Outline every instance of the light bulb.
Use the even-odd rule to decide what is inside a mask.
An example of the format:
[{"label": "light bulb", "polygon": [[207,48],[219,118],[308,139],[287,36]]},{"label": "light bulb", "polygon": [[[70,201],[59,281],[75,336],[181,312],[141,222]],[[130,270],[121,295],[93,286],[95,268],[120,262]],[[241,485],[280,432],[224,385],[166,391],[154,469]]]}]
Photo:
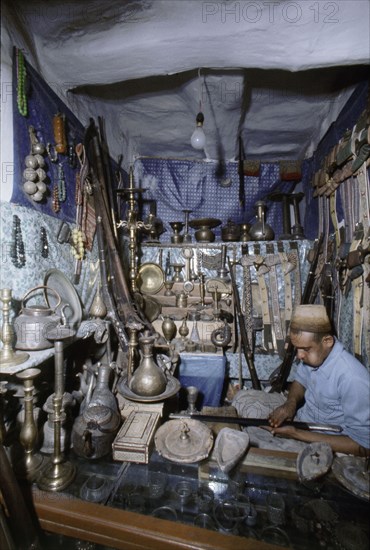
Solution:
[{"label": "light bulb", "polygon": [[197,114],[196,121],[196,127],[191,137],[191,144],[194,149],[200,150],[204,149],[206,142],[206,137],[203,128],[204,115],[201,112]]}]

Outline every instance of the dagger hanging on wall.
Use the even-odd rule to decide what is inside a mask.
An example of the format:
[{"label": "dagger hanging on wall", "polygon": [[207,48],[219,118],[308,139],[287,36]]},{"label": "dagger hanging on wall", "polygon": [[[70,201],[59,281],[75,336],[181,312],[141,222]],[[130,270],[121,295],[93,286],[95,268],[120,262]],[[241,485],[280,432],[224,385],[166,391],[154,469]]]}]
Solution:
[{"label": "dagger hanging on wall", "polygon": [[245,199],[244,176],[244,155],[242,138],[240,135],[238,139],[239,143],[239,160],[238,164],[239,184],[239,202],[240,206],[244,211],[245,207]]}]

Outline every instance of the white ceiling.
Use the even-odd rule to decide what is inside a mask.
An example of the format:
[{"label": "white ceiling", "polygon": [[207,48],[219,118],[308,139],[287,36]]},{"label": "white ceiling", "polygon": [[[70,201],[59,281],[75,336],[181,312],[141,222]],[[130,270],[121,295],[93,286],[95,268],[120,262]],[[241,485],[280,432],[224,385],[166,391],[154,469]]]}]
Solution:
[{"label": "white ceiling", "polygon": [[[153,156],[177,158],[232,160],[238,156],[238,135],[242,134],[246,157],[263,160],[302,159],[312,154],[318,143],[347,101],[358,82],[366,78],[369,61],[369,0],[305,1],[234,1],[215,2],[170,0],[56,1],[6,0],[6,23],[13,43],[24,49],[28,60],[85,124],[90,116],[104,116],[109,146],[113,157],[123,154],[126,167],[136,156]],[[193,150],[189,142],[201,101],[205,119],[204,127],[207,138],[206,152]]]}]

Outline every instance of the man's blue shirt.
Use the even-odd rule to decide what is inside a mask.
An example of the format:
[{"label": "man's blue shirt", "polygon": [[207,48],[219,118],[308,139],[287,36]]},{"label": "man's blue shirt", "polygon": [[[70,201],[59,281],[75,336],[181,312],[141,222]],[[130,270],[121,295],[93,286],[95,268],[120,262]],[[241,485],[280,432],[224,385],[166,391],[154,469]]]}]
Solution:
[{"label": "man's blue shirt", "polygon": [[336,340],[333,349],[320,367],[313,368],[302,362],[298,365],[295,378],[306,390],[305,395],[305,404],[297,411],[296,420],[340,425],[343,429],[342,433],[366,448],[370,448],[370,373],[355,357],[346,351],[340,342]]}]

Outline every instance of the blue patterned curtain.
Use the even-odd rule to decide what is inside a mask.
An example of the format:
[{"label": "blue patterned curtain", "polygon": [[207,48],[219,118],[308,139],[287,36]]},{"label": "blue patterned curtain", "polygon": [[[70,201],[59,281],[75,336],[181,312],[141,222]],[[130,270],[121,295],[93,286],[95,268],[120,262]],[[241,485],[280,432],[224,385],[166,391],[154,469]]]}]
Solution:
[{"label": "blue patterned curtain", "polygon": [[[246,202],[244,211],[239,204],[239,186],[238,163],[229,161],[225,166],[222,181],[229,180],[231,184],[227,187],[223,187],[217,173],[218,167],[216,163],[203,161],[195,161],[168,159],[142,158],[136,160],[134,166],[135,185],[146,189],[144,196],[144,218],[146,210],[145,202],[155,200],[157,204],[157,214],[165,224],[166,232],[161,236],[161,241],[169,241],[172,232],[169,221],[184,221],[184,209],[191,209],[190,219],[209,218],[219,218],[225,225],[229,219],[236,223],[254,223],[256,219],[255,203],[259,200],[265,200],[267,205],[266,222],[271,225],[277,237],[283,232],[281,203],[271,202],[266,197],[271,193],[278,190],[285,193],[291,193],[294,188],[295,182],[281,182],[279,163],[260,163],[260,175],[256,177],[244,176],[244,182]],[[221,225],[215,231],[217,240],[220,240]]]}]

